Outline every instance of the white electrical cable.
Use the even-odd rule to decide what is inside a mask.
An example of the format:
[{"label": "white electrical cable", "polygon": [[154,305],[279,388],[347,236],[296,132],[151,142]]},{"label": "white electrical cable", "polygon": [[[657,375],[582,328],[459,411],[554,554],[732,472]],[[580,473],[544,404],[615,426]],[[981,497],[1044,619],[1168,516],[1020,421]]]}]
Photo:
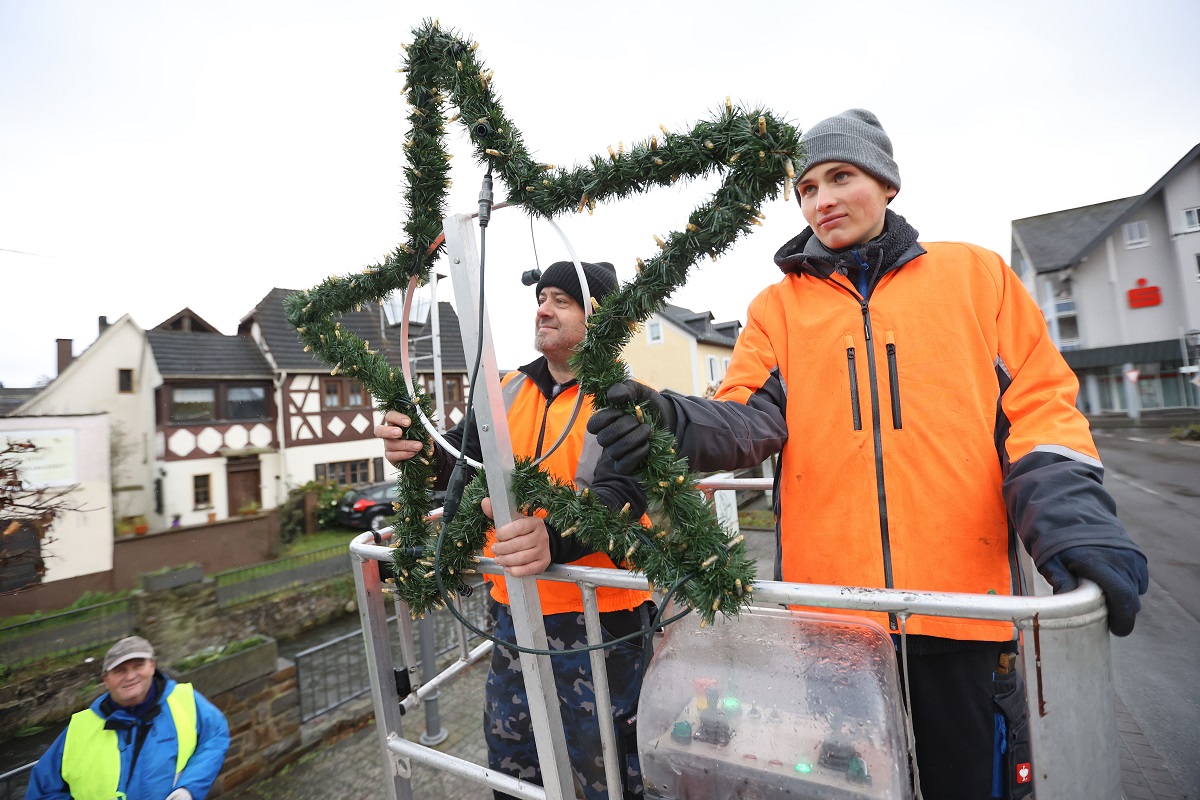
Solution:
[{"label": "white electrical cable", "polygon": [[[402,373],[409,396],[415,396],[409,356],[409,314],[418,279],[415,274],[410,280],[405,296],[401,326],[401,337]],[[558,234],[568,252],[575,267],[584,300],[585,323],[593,312],[590,301],[590,288],[581,263],[571,243],[561,229],[551,218],[547,221]],[[553,454],[569,435],[581,409],[584,395],[579,391],[570,418],[552,447],[534,462],[535,466]],[[460,458],[460,452],[447,441],[419,407],[413,404],[414,411],[434,440],[454,459]],[[483,467],[481,463],[466,456],[465,461],[474,468],[479,469]],[[499,210],[505,204],[495,205],[493,210]]]}]

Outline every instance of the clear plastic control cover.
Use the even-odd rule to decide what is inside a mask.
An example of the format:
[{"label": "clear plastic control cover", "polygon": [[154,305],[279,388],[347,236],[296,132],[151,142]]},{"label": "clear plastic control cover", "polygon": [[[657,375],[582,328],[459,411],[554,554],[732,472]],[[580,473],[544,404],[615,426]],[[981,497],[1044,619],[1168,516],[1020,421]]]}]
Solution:
[{"label": "clear plastic control cover", "polygon": [[637,734],[647,797],[681,800],[733,799],[844,800],[910,798],[902,703],[895,651],[889,634],[869,620],[839,615],[756,608],[743,611],[736,619],[720,618],[704,629],[692,615],[670,627],[647,672],[639,706]]}]

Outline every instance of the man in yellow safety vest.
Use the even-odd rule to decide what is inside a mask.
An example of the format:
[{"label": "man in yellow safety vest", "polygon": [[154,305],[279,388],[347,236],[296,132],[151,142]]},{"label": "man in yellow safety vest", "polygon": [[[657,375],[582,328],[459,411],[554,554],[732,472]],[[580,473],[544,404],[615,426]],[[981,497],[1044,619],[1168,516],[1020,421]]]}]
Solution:
[{"label": "man in yellow safety vest", "polygon": [[180,684],[158,671],[153,646],[144,638],[133,636],[118,641],[106,654],[101,677],[107,691],[88,708],[73,715],[68,726],[36,764],[25,796],[26,800],[113,800],[204,800],[222,766],[229,743],[229,729],[223,714],[189,684]]}]

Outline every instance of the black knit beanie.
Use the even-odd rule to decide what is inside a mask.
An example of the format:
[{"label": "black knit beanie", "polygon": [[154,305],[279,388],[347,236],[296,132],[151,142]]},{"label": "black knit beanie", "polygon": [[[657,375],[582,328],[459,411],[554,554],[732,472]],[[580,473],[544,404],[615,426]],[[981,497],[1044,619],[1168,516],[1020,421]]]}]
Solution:
[{"label": "black knit beanie", "polygon": [[871,112],[864,109],[852,109],[819,122],[801,136],[802,154],[798,164],[797,174],[801,178],[811,167],[824,162],[837,161],[849,163],[859,167],[883,182],[899,190],[901,185],[898,167],[893,158],[892,144],[877,117]]},{"label": "black knit beanie", "polygon": [[[552,264],[544,271],[535,288],[535,297],[539,296],[545,287],[555,287],[570,295],[580,306],[584,307],[584,300],[575,264],[568,261],[560,261]],[[615,267],[609,262],[581,262],[591,295],[599,302],[619,287]]]}]

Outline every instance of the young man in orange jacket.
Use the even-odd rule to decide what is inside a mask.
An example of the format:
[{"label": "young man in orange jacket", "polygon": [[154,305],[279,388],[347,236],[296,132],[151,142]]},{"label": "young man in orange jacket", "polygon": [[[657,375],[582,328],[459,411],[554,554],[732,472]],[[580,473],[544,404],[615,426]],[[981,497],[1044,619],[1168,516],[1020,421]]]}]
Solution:
[{"label": "young man in orange jacket", "polygon": [[[513,455],[537,459],[549,451],[569,424],[569,434],[540,466],[554,477],[589,489],[614,511],[629,503],[633,514],[642,515],[647,504],[635,477],[618,473],[585,427],[593,407],[586,396],[573,422],[572,418],[579,389],[568,360],[585,335],[582,289],[573,262],[555,262],[543,273],[536,286],[535,346],[543,356],[505,377],[502,387]],[[541,784],[541,776],[519,659],[516,653],[497,645],[493,652],[486,690],[485,735],[492,769]],[[588,800],[605,800],[607,793],[588,652],[551,657],[572,766]],[[572,537],[562,538],[540,516],[521,517],[497,529],[485,550],[513,577],[537,576],[552,562],[614,568],[607,555],[586,550]],[[631,640],[604,651],[608,676],[623,774],[625,797],[641,797],[642,789],[633,734],[633,716],[640,690],[641,645]],[[554,649],[576,649],[587,645],[581,594],[575,585],[542,581],[538,585],[547,636]],[[601,623],[608,640],[648,627],[653,606],[647,593],[603,587],[596,590]],[[421,451],[422,442],[399,438],[412,420],[393,410],[374,431],[383,440],[387,459],[398,466]],[[494,634],[503,641],[516,641],[504,577],[492,576]],[[599,301],[617,288],[617,276],[611,263],[582,263],[591,296]],[[438,448],[439,484],[444,486],[453,467],[453,459]],[[466,426],[462,422],[446,433],[447,441],[460,448]],[[467,455],[481,461],[478,432],[471,430]]]},{"label": "young man in orange jacket", "polygon": [[[747,467],[781,453],[776,479],[777,579],[799,582],[951,592],[1028,594],[1016,555],[1022,542],[1056,592],[1074,589],[1080,577],[1095,581],[1105,593],[1112,633],[1128,635],[1148,584],[1147,561],[1116,517],[1087,421],[1075,407],[1078,382],[1054,346],[1039,309],[1016,275],[993,252],[965,243],[922,242],[905,219],[887,208],[901,187],[890,141],[874,113],[857,108],[815,124],[801,139],[804,148],[795,188],[808,228],[783,246],[774,258],[785,277],[754,298],[724,381],[714,400],[659,394],[637,383],[620,384],[609,391],[609,404],[646,403],[677,439],[693,470]],[[921,784],[926,800],[1025,796],[1029,791],[1023,703],[1012,703],[1015,676],[997,667],[1000,657],[1017,649],[1012,624],[918,616],[908,621],[908,673]],[[622,471],[637,470],[648,452],[649,428],[630,415],[606,408],[588,424]],[[869,614],[898,635],[897,618]],[[1001,741],[1009,764],[994,758]]]}]

